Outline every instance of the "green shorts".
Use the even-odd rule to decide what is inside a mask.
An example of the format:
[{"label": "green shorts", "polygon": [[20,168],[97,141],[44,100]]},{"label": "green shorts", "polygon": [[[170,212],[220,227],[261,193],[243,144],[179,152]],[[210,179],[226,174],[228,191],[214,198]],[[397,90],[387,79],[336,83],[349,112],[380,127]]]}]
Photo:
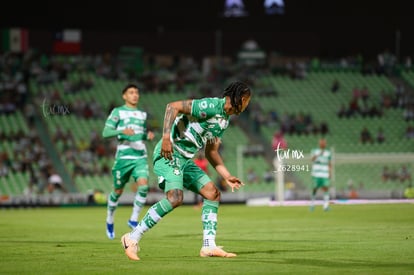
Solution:
[{"label": "green shorts", "polygon": [[173,158],[171,161],[160,156],[161,143],[159,142],[154,150],[154,172],[158,177],[158,183],[160,188],[165,192],[175,189],[183,190],[185,188],[193,192],[198,193],[201,188],[206,184],[211,181],[210,177],[190,159],[181,156],[178,152],[174,151]]},{"label": "green shorts", "polygon": [[141,178],[148,179],[149,175],[148,161],[147,158],[142,158],[140,159],[120,159],[116,160],[112,169],[112,173],[114,181],[113,184],[115,189],[120,189],[124,188],[126,184],[127,184],[131,177],[136,181]]},{"label": "green shorts", "polygon": [[316,177],[312,177],[312,188],[313,188],[329,187],[330,185],[330,179],[328,178],[322,178]]}]

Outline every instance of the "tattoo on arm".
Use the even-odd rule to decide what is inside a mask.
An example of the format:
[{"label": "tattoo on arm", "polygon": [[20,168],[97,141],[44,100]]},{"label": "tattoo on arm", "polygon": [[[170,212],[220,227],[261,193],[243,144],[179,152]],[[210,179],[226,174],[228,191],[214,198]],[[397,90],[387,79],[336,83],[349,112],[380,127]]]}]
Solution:
[{"label": "tattoo on arm", "polygon": [[163,130],[163,134],[168,134],[171,132],[171,128],[174,120],[175,118],[175,114],[174,116],[175,110],[172,106],[168,104],[166,108],[166,110],[164,120]]},{"label": "tattoo on arm", "polygon": [[192,101],[190,100],[183,100],[182,103],[182,112],[186,114],[190,114],[191,112]]},{"label": "tattoo on arm", "polygon": [[176,117],[178,113],[189,114],[191,113],[192,100],[182,100],[184,101],[171,103],[167,105],[165,113],[163,129],[163,134],[168,134],[171,132],[171,128]]}]

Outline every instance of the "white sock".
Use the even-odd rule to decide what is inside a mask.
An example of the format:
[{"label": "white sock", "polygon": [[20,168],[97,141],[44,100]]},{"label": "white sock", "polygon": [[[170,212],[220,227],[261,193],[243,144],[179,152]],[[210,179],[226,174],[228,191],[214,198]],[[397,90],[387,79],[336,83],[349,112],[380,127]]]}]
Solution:
[{"label": "white sock", "polygon": [[149,229],[145,223],[139,223],[138,226],[133,229],[130,233],[130,238],[139,242],[142,237],[144,233],[145,232],[149,230]]},{"label": "white sock", "polygon": [[329,207],[329,193],[325,193],[324,196],[324,206],[322,207],[326,208]]},{"label": "white sock", "polygon": [[204,211],[202,215],[202,220],[205,225],[203,229],[203,247],[216,247],[215,239],[216,235],[216,231],[215,228],[217,224],[217,213],[210,212],[210,213]]},{"label": "white sock", "polygon": [[116,208],[118,204],[118,202],[116,202],[108,201],[107,213],[107,217],[106,222],[110,224],[113,224],[114,222],[114,216]]},{"label": "white sock", "polygon": [[146,200],[146,198],[141,196],[139,193],[137,193],[134,200],[134,204],[132,212],[130,219],[132,221],[138,221],[138,218],[140,213],[142,209],[145,204]]},{"label": "white sock", "polygon": [[[130,238],[139,241],[142,237],[145,232],[149,230],[151,226],[151,227],[158,223],[162,218],[162,217],[155,211],[154,206],[149,209],[147,213],[144,217],[138,224],[131,232],[130,234]],[[153,225],[148,226],[146,222],[149,222]]]}]

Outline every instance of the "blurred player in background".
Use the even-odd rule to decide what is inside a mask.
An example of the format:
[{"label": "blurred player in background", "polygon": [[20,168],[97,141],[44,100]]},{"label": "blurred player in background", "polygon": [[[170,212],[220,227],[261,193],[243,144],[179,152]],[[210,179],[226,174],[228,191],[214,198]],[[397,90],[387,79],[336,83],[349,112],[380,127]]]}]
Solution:
[{"label": "blurred player in background", "polygon": [[118,205],[118,201],[123,192],[125,186],[132,176],[137,185],[137,190],[134,200],[132,213],[127,223],[133,229],[138,223],[138,217],[141,210],[145,204],[148,191],[148,182],[149,172],[146,146],[145,141],[154,139],[154,133],[147,130],[147,113],[137,108],[140,96],[138,87],[133,84],[128,84],[122,91],[122,97],[126,103],[123,106],[117,107],[112,110],[105,123],[102,135],[105,138],[117,137],[118,141],[114,164],[112,168],[113,182],[113,191],[109,194],[107,204],[106,232],[109,239],[114,239],[115,235],[114,226],[114,217],[115,211]]},{"label": "blurred player in background", "polygon": [[220,192],[214,183],[206,173],[194,163],[193,156],[205,146],[205,155],[209,162],[232,190],[238,189],[244,184],[228,171],[219,152],[220,140],[229,123],[230,115],[238,115],[246,109],[251,99],[251,90],[247,85],[241,82],[233,82],[225,89],[222,98],[206,98],[177,101],[167,104],[165,114],[163,128],[163,136],[156,146],[153,155],[154,171],[158,176],[160,188],[164,190],[166,197],[151,206],[136,228],[122,236],[121,242],[129,259],[134,260],[139,260],[137,253],[139,249],[138,244],[144,233],[154,226],[166,215],[183,203],[183,192],[184,188],[199,194],[204,198],[201,215],[203,230],[203,243],[200,253],[200,257],[236,257],[235,253],[228,253],[215,244],[217,224],[217,216],[220,199]]},{"label": "blurred player in background", "polygon": [[330,200],[329,191],[332,167],[331,162],[332,155],[330,150],[326,149],[327,143],[326,138],[321,138],[319,141],[319,148],[312,149],[311,151],[312,171],[311,169],[312,183],[311,199],[310,210],[312,211],[314,210],[315,200],[318,189],[322,189],[323,193],[323,209],[328,212],[329,208],[329,198]]}]

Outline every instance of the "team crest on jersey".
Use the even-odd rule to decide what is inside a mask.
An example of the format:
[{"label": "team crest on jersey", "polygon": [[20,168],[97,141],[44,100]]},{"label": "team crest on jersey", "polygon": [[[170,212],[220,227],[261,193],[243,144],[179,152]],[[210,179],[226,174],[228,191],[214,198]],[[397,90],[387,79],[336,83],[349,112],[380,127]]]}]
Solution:
[{"label": "team crest on jersey", "polygon": [[118,122],[119,121],[119,117],[117,116],[113,116],[112,119],[114,122]]},{"label": "team crest on jersey", "polygon": [[200,117],[202,118],[206,118],[207,116],[206,112],[200,112]]},{"label": "team crest on jersey", "polygon": [[173,171],[174,174],[178,176],[178,174],[179,176],[181,172],[180,171],[178,168],[175,168]]}]

